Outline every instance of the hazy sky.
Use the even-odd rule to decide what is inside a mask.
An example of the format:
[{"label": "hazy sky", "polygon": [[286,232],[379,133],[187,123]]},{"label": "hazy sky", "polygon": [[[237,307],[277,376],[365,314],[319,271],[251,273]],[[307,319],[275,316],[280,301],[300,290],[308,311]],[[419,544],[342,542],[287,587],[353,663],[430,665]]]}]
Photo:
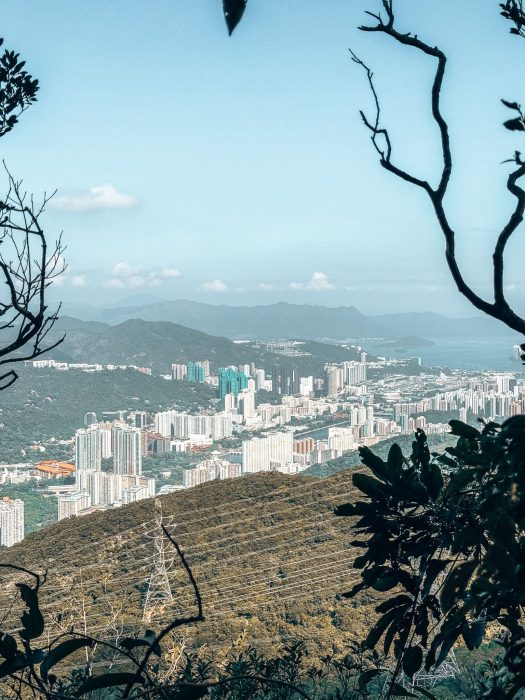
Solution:
[{"label": "hazy sky", "polygon": [[[471,311],[451,287],[443,259],[443,241],[423,193],[395,179],[380,168],[357,109],[371,106],[364,75],[349,59],[348,47],[354,47],[374,68],[379,92],[383,95],[385,123],[391,128],[396,162],[435,182],[439,171],[439,143],[429,110],[429,87],[434,63],[380,35],[362,34],[356,29],[366,9],[377,9],[378,0],[249,0],[245,18],[231,39],[227,35],[219,0],[20,0],[3,3],[1,32],[7,47],[20,51],[30,71],[42,82],[38,103],[23,115],[17,128],[0,142],[3,159],[32,192],[59,190],[47,219],[49,237],[63,229],[70,271],[53,293],[66,299],[106,303],[136,293],[232,304],[270,303],[279,300],[327,304],[353,304],[365,312],[430,309],[459,314]],[[489,293],[491,245],[514,203],[504,187],[508,166],[499,164],[523,143],[499,125],[508,115],[498,98],[524,99],[525,41],[510,36],[495,0],[397,0],[400,30],[410,30],[443,47],[450,54],[442,105],[451,127],[456,168],[446,206],[458,233],[458,249],[469,278],[481,293]],[[525,229],[509,246],[508,282],[511,297],[525,306]]]}]

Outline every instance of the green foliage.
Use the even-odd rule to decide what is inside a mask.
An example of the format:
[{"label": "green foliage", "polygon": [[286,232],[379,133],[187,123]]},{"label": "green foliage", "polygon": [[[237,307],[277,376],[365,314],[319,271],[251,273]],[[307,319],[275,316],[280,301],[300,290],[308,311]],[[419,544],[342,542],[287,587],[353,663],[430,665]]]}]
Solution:
[{"label": "green foliage", "polygon": [[454,645],[461,639],[469,650],[478,649],[495,623],[506,631],[501,641],[504,652],[497,683],[482,696],[495,699],[502,697],[516,698],[525,686],[525,629],[521,622],[525,598],[522,574],[525,569],[525,416],[516,416],[499,425],[488,423],[480,430],[456,420],[450,421],[452,433],[459,439],[445,454],[430,453],[424,432],[417,430],[410,458],[404,457],[399,447],[392,445],[386,461],[367,448],[360,449],[362,461],[370,472],[356,472],[352,481],[367,498],[336,509],[338,515],[357,517],[356,531],[361,537],[352,543],[365,549],[353,564],[361,573],[361,581],[346,595],[352,597],[368,587],[381,592],[395,589],[400,593],[378,605],[375,611],[381,615],[365,641],[365,646],[373,650],[381,641],[384,654],[393,653],[396,663],[392,683],[403,670],[409,677],[424,667],[427,671],[443,662]]},{"label": "green foliage", "polygon": [[57,501],[55,496],[51,495],[47,496],[42,493],[42,489],[46,487],[48,483],[59,484],[62,480],[41,483],[34,478],[26,482],[19,484],[2,484],[1,489],[2,495],[14,499],[18,498],[24,500],[25,533],[26,535],[56,522],[57,516]]}]

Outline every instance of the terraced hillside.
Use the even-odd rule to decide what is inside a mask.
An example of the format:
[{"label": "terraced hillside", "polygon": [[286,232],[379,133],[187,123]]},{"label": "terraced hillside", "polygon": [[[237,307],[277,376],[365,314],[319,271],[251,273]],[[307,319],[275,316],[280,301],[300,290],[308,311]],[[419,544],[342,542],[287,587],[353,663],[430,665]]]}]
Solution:
[{"label": "terraced hillside", "polygon": [[[337,600],[337,594],[348,589],[355,575],[350,567],[356,551],[350,546],[350,521],[333,516],[333,507],[354,497],[350,470],[324,480],[268,473],[222,482],[212,482],[162,499],[163,516],[186,554],[198,582],[203,599],[206,621],[192,628],[183,628],[175,643],[204,648],[218,659],[235,645],[236,651],[256,643],[258,648],[270,652],[293,640],[305,640],[313,654],[344,652],[350,640],[362,638],[372,611],[363,599],[358,608],[353,601]],[[42,590],[42,605],[50,635],[71,628],[106,638],[143,629],[142,611],[154,553],[154,500],[148,500],[111,511],[65,521],[28,537],[24,542],[0,554],[0,561],[16,563],[37,571],[49,570],[47,582]],[[159,627],[174,615],[194,612],[192,590],[176,559],[169,574],[173,600],[150,611],[148,626]],[[4,574],[0,607],[5,612],[14,596],[15,577]],[[18,602],[2,627],[15,630],[20,609]]]}]

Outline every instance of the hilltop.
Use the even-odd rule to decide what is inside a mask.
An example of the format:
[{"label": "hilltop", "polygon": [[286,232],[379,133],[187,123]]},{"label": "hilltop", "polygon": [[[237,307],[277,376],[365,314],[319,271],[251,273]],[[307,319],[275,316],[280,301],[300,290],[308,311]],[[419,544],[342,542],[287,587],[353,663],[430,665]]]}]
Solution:
[{"label": "hilltop", "polygon": [[[351,567],[356,551],[351,545],[350,520],[333,516],[333,507],[356,496],[348,471],[321,481],[267,472],[221,482],[213,482],[161,498],[164,518],[185,553],[200,587],[207,622],[180,632],[187,648],[204,645],[217,659],[235,644],[237,652],[255,642],[260,650],[276,651],[283,643],[303,639],[313,654],[346,652],[350,640],[361,638],[372,614],[366,597],[359,602],[338,600],[336,595],[349,589],[356,577]],[[36,570],[48,569],[48,580],[42,592],[42,608],[52,632],[72,625],[78,630],[85,625],[88,633],[110,638],[116,631],[129,633],[142,628],[142,610],[151,566],[154,502],[150,499],[114,510],[64,521],[27,537],[22,543],[0,553],[0,562],[12,562]],[[174,601],[158,613],[164,619],[192,611],[192,593],[177,560],[169,576]],[[13,577],[4,576],[1,608],[5,609],[13,591]],[[16,629],[16,610],[11,613],[5,629]],[[160,626],[163,622],[154,616],[149,625]]]}]

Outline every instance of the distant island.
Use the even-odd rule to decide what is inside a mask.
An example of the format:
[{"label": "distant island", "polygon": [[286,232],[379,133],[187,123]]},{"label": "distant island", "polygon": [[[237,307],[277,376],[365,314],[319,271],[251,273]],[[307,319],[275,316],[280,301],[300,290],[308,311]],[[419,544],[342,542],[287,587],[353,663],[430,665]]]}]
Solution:
[{"label": "distant island", "polygon": [[436,343],[426,338],[419,336],[405,336],[396,340],[386,340],[381,342],[376,348],[379,347],[386,349],[390,349],[404,350],[421,347],[428,347],[435,346]]}]

